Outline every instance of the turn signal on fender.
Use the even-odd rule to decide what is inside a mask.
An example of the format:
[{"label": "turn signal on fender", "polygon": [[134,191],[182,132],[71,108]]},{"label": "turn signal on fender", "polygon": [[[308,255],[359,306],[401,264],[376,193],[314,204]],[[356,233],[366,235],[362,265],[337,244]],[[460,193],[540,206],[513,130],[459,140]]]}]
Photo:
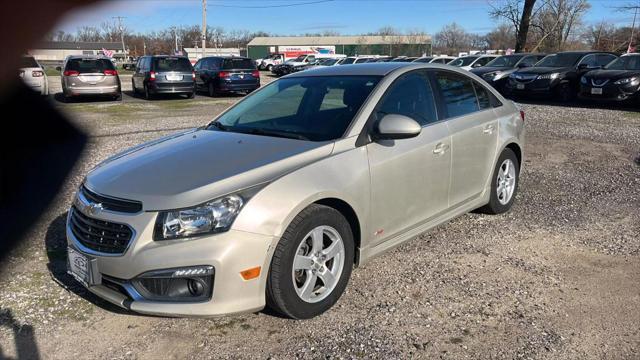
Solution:
[{"label": "turn signal on fender", "polygon": [[261,268],[259,265],[258,267],[256,267],[241,271],[240,274],[244,280],[250,280],[256,278],[260,276]]}]

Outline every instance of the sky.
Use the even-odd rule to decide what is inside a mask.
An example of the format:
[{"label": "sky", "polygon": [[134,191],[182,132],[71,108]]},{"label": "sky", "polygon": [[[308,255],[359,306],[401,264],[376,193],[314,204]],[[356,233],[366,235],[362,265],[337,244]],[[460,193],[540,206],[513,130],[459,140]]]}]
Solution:
[{"label": "sky", "polygon": [[[469,32],[483,34],[495,27],[497,22],[487,15],[490,8],[489,0],[207,0],[207,24],[211,26],[222,26],[226,31],[235,30],[265,31],[272,34],[291,35],[332,30],[346,35],[372,32],[384,26],[391,26],[400,30],[420,30],[435,34],[442,26],[455,21]],[[144,33],[150,31],[165,29],[171,26],[192,25],[202,25],[202,0],[105,0],[100,3],[71,13],[55,27],[68,32],[74,32],[77,27],[87,25],[98,25],[104,21],[114,21],[113,16],[124,16],[123,23],[134,32]],[[619,25],[631,25],[633,14],[616,11],[615,6],[628,5],[636,0],[589,0],[591,8],[585,18],[586,24],[596,24],[603,20]]]}]

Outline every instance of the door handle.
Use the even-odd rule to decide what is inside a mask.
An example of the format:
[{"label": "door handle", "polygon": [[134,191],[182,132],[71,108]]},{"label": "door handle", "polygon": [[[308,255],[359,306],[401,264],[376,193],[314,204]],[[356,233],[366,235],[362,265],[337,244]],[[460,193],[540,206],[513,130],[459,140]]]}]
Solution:
[{"label": "door handle", "polygon": [[437,155],[443,155],[448,149],[449,147],[450,146],[442,143],[438,143],[433,150],[433,153]]},{"label": "door handle", "polygon": [[492,125],[488,125],[483,129],[483,133],[486,134],[492,134],[493,130],[494,132],[495,127]]}]

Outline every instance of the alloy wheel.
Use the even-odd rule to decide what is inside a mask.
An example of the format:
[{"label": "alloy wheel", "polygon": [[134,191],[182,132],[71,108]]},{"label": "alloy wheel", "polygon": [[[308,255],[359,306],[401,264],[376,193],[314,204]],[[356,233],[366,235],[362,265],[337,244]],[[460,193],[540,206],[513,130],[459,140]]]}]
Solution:
[{"label": "alloy wheel", "polygon": [[496,188],[497,197],[500,204],[505,205],[509,203],[514,193],[516,182],[515,164],[509,159],[504,160],[499,169],[497,177]]}]

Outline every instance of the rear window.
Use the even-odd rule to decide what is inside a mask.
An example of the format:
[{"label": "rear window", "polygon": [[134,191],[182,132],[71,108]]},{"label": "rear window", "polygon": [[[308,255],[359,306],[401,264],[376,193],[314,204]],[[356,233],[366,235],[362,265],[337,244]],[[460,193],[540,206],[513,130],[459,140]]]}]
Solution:
[{"label": "rear window", "polygon": [[23,68],[33,68],[40,67],[34,58],[29,56],[25,56],[27,57],[22,57],[20,67]]},{"label": "rear window", "polygon": [[252,59],[242,58],[229,58],[224,60],[222,65],[222,69],[226,70],[233,69],[256,69],[255,64]]},{"label": "rear window", "polygon": [[155,71],[161,72],[166,71],[177,71],[181,72],[183,71],[188,72],[192,71],[192,67],[190,62],[187,58],[179,57],[169,57],[165,58],[155,58]]},{"label": "rear window", "polygon": [[114,64],[110,60],[106,59],[72,59],[67,62],[66,70],[74,70],[80,73],[102,73],[106,70],[115,70]]}]

